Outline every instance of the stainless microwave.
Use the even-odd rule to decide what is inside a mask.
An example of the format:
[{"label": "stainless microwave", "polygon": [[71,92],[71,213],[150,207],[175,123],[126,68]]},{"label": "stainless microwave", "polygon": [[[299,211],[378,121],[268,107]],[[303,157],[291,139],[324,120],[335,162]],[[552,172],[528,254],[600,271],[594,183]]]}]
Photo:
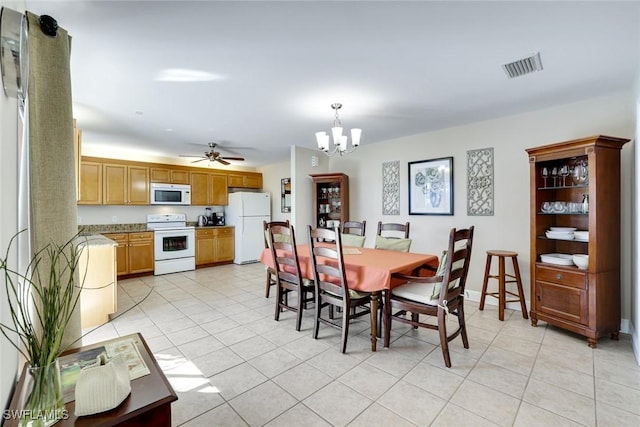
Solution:
[{"label": "stainless microwave", "polygon": [[191,205],[191,185],[156,183],[151,183],[150,188],[150,204],[155,205]]}]

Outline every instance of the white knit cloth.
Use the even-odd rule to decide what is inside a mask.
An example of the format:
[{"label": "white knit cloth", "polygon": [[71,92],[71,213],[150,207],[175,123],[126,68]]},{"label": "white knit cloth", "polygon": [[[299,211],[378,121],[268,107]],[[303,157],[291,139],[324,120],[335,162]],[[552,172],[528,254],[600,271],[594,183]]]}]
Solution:
[{"label": "white knit cloth", "polygon": [[82,416],[94,414],[106,411],[114,408],[124,401],[131,391],[130,379],[127,367],[121,356],[117,356],[109,360],[104,352],[97,357],[95,364],[84,367],[79,374],[75,390],[75,416]]}]

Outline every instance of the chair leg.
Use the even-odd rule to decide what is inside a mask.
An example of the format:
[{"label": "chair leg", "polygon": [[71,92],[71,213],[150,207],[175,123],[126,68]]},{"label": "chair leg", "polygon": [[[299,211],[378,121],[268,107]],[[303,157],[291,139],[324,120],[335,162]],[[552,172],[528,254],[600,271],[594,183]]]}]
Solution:
[{"label": "chair leg", "polygon": [[342,312],[342,345],[341,352],[344,353],[346,352],[347,341],[348,337],[350,318],[350,311],[349,307],[343,307]]},{"label": "chair leg", "polygon": [[390,343],[391,323],[391,308],[389,290],[384,291],[384,301],[383,305],[384,321],[384,347],[388,348]]},{"label": "chair leg", "polygon": [[457,315],[459,324],[461,331],[461,336],[463,343],[464,348],[467,349],[469,348],[468,335],[467,337],[466,323],[464,313],[463,301],[461,301],[458,307],[457,311]]},{"label": "chair leg", "polygon": [[446,367],[451,367],[451,363],[449,351],[448,346],[447,334],[446,329],[446,316],[445,311],[439,307],[437,316],[438,322],[438,328],[440,337],[440,341],[443,355]]},{"label": "chair leg", "polygon": [[266,277],[266,281],[265,298],[269,298],[270,293],[271,281],[271,273],[268,271],[267,270]]},{"label": "chair leg", "polygon": [[413,329],[418,329],[418,325],[417,324],[419,320],[419,314],[417,313],[411,313],[411,319],[415,324],[413,325]]},{"label": "chair leg", "polygon": [[479,310],[483,310],[484,308],[485,299],[487,290],[491,264],[492,256],[487,254],[485,270],[482,288],[479,307]]},{"label": "chair leg", "polygon": [[304,289],[300,286],[297,293],[298,300],[297,304],[296,323],[296,331],[300,331],[303,312],[304,308],[306,305],[305,298],[306,300],[306,293]]},{"label": "chair leg", "polygon": [[318,338],[319,328],[320,319],[322,306],[321,305],[321,300],[320,296],[318,292],[316,292],[315,297],[315,305],[314,309],[315,315],[313,331],[313,338],[316,339]]},{"label": "chair leg", "polygon": [[283,290],[281,286],[277,283],[276,284],[276,294],[275,311],[275,315],[274,319],[279,322],[279,317],[281,310],[281,304],[283,297]]}]

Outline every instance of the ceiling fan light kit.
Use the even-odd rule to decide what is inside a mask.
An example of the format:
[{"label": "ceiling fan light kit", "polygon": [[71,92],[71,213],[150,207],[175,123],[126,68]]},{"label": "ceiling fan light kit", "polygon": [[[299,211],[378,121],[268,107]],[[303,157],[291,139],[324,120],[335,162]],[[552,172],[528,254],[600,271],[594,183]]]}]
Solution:
[{"label": "ceiling fan light kit", "polygon": [[352,148],[348,150],[348,137],[342,134],[343,128],[337,111],[342,107],[342,103],[334,103],[330,106],[335,112],[335,116],[332,129],[331,129],[334,146],[334,148],[330,150],[329,136],[326,132],[320,131],[315,134],[319,150],[330,156],[337,154],[341,155],[348,154],[356,150],[360,143],[360,141],[362,130],[358,128],[351,129],[351,140]]}]

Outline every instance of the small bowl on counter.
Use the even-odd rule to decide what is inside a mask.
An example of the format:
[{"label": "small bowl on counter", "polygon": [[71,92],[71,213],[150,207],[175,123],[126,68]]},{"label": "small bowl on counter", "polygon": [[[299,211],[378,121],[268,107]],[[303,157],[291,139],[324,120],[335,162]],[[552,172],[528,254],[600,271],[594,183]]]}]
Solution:
[{"label": "small bowl on counter", "polygon": [[572,258],[573,262],[578,268],[583,269],[587,269],[588,267],[588,255],[584,254],[574,254]]}]

